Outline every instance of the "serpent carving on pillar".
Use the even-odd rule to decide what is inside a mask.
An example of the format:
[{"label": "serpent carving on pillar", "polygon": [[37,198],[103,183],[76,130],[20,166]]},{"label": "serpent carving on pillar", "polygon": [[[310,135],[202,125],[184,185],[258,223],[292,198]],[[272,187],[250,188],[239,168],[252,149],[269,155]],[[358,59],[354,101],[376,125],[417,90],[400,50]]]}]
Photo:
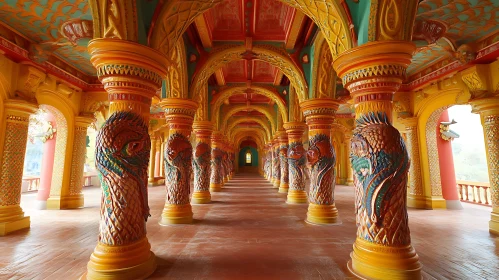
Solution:
[{"label": "serpent carving on pillar", "polygon": [[304,169],[306,162],[306,152],[301,142],[292,142],[289,146],[288,152],[289,178],[290,189],[297,190],[305,190],[305,178]]},{"label": "serpent carving on pillar", "polygon": [[316,134],[309,140],[309,149],[307,152],[307,158],[310,171],[310,193],[309,200],[313,203],[323,205],[330,205],[334,203],[335,170],[334,168],[336,157],[334,149],[329,136],[322,134]]},{"label": "serpent carving on pillar", "polygon": [[211,152],[212,153],[211,160],[211,166],[212,170],[210,179],[211,183],[220,184],[222,181],[222,166],[221,166],[223,154],[222,150],[219,148],[213,148]]},{"label": "serpent carving on pillar", "polygon": [[204,142],[198,142],[196,146],[194,155],[193,164],[195,179],[194,181],[195,183],[194,189],[198,191],[209,191],[210,168],[211,152],[211,148],[209,144]]},{"label": "serpent carving on pillar", "polygon": [[273,161],[272,168],[273,168],[272,172],[273,176],[275,179],[280,181],[281,172],[280,167],[280,160],[279,155],[280,153],[279,148],[273,151]]},{"label": "serpent carving on pillar", "polygon": [[405,245],[410,244],[410,236],[406,206],[406,194],[407,174],[410,164],[407,150],[398,130],[393,127],[384,113],[371,113],[358,119],[352,140],[350,159],[355,174],[354,178],[355,192],[356,218],[358,227],[357,236],[371,242],[387,245]]},{"label": "serpent carving on pillar", "polygon": [[116,112],[111,115],[98,133],[96,145],[96,162],[102,189],[99,242],[108,245],[118,245],[129,244],[144,238],[146,234],[146,222],[149,216],[147,184],[147,170],[151,145],[148,128],[141,117],[131,112]]},{"label": "serpent carving on pillar", "polygon": [[165,155],[164,159],[165,165],[165,181],[167,193],[166,201],[170,204],[182,205],[189,203],[190,183],[190,178],[192,171],[192,167],[191,163],[192,157],[192,147],[187,137],[179,133],[175,133],[170,135],[166,145]]},{"label": "serpent carving on pillar", "polygon": [[287,183],[289,182],[289,171],[287,154],[288,152],[288,146],[286,145],[282,145],[280,148],[279,153],[280,163],[281,177],[281,181],[283,181]]}]

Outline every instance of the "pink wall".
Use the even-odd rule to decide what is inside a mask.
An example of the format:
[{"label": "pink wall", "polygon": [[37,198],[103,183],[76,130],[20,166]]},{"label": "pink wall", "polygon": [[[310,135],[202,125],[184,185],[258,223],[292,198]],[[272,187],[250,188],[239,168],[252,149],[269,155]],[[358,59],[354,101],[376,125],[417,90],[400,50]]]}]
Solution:
[{"label": "pink wall", "polygon": [[[57,132],[52,139],[49,139],[44,143],[43,148],[42,163],[40,177],[40,183],[37,195],[37,200],[44,201],[48,199],[50,192],[53,170],[54,161],[55,153],[56,140]],[[57,127],[55,119],[53,115],[49,111],[47,114],[46,121],[51,121],[53,128]]]}]

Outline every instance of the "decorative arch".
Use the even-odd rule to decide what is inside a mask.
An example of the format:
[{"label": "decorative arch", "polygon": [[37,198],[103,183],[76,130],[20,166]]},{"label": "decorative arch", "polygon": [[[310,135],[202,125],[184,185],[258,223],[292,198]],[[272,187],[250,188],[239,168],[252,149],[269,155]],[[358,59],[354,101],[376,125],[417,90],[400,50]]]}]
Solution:
[{"label": "decorative arch", "polygon": [[311,84],[314,85],[313,89],[314,89],[311,93],[312,98],[334,98],[336,94],[336,81],[337,75],[335,71],[331,67],[333,63],[333,58],[326,42],[324,36],[321,31],[318,35],[314,43],[314,58],[312,70],[312,79]]},{"label": "decorative arch", "polygon": [[237,144],[239,143],[240,144],[241,139],[248,136],[251,136],[255,141],[259,147],[260,148],[264,147],[264,140],[263,131],[258,129],[252,128],[254,129],[245,128],[241,128],[236,132],[234,133],[234,137],[235,138],[231,139],[236,144],[236,148],[239,148]]},{"label": "decorative arch", "polygon": [[262,119],[258,117],[244,117],[242,118],[238,118],[229,123],[225,131],[224,132],[226,136],[230,139],[232,139],[232,137],[231,133],[235,126],[240,123],[242,122],[249,121],[253,121],[257,123],[262,126],[262,127],[265,131],[267,136],[266,139],[271,139],[272,135],[271,133],[271,129],[269,127],[269,123],[264,123],[266,122]]},{"label": "decorative arch", "polygon": [[[440,171],[437,144],[437,137],[436,128],[437,122],[442,112],[446,109],[454,105],[465,104],[469,98],[469,92],[465,87],[460,88],[457,87],[448,89],[439,90],[418,104],[416,114],[418,121],[417,127],[420,150],[420,158],[423,180],[424,196],[438,196],[442,195],[442,191],[440,177]],[[468,98],[460,98],[464,93]]]},{"label": "decorative arch", "polygon": [[[193,77],[192,86],[190,90],[190,97],[200,104],[198,115],[203,116],[207,110],[207,104],[206,99],[202,96],[205,92],[202,87],[205,87],[209,78],[214,72],[230,62],[243,59],[243,55],[247,52],[246,47],[242,45],[225,45],[212,51],[209,57]],[[292,86],[294,87],[300,102],[306,100],[308,88],[306,80],[300,68],[292,59],[286,51],[272,46],[264,45],[253,46],[251,51],[254,58],[268,63],[279,69],[283,74],[287,76]]]},{"label": "decorative arch", "polygon": [[[219,119],[220,110],[221,106],[224,102],[226,100],[234,94],[242,92],[248,88],[244,86],[234,86],[226,89],[217,94],[216,98],[212,101],[211,116],[211,121]],[[267,97],[275,101],[279,109],[280,114],[283,116],[284,122],[288,122],[288,111],[284,102],[282,98],[278,94],[267,88],[262,86],[251,86],[251,88],[255,94],[259,94]]]},{"label": "decorative arch", "polygon": [[187,66],[186,62],[187,60],[184,42],[181,36],[170,53],[169,51],[168,58],[171,64],[165,81],[166,83],[166,98],[187,98],[188,92],[188,81]]},{"label": "decorative arch", "polygon": [[[171,0],[162,5],[152,35],[150,43],[151,47],[167,55],[174,47],[177,41],[182,35],[195,18],[201,15],[207,10],[222,2],[222,0],[194,0],[190,1],[176,0]],[[353,45],[348,22],[348,18],[344,9],[339,1],[309,0],[278,0],[301,11],[314,21],[322,31],[329,44],[333,58],[354,46]]]},{"label": "decorative arch", "polygon": [[71,165],[73,155],[73,151],[75,131],[75,122],[76,110],[75,105],[71,103],[69,99],[62,94],[52,89],[48,86],[43,86],[36,92],[35,96],[39,104],[48,108],[55,117],[57,124],[57,138],[55,150],[54,167],[49,200],[47,202],[47,209],[61,209],[61,197],[69,195],[71,174],[72,174]]},{"label": "decorative arch", "polygon": [[273,116],[272,115],[266,108],[262,106],[252,105],[249,106],[245,105],[238,105],[236,106],[230,107],[230,108],[225,114],[224,112],[224,117],[221,123],[221,127],[217,124],[216,126],[221,128],[221,129],[218,130],[224,131],[227,124],[229,118],[236,113],[241,111],[250,109],[253,110],[257,111],[265,115],[269,120],[271,124],[272,132],[276,131],[277,129],[276,123]]}]

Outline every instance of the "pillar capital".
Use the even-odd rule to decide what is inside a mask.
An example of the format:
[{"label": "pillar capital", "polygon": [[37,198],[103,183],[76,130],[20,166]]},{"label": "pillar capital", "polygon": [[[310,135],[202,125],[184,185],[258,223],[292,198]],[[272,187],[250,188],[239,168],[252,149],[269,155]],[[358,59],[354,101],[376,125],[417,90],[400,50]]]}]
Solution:
[{"label": "pillar capital", "polygon": [[402,82],[405,77],[406,69],[411,62],[412,54],[415,49],[414,43],[406,41],[378,41],[367,43],[363,45],[349,50],[343,53],[334,61],[333,66],[342,80],[344,85],[350,92],[355,99],[366,101],[373,99],[385,98],[384,94],[392,94],[399,89]]},{"label": "pillar capital", "polygon": [[189,131],[186,134],[190,135],[194,119],[194,116],[198,107],[198,103],[191,100],[179,98],[167,98],[159,103],[161,107],[165,110],[165,118],[170,130],[175,130]]},{"label": "pillar capital", "polygon": [[167,65],[169,64],[167,58],[159,52],[146,46],[129,41],[116,39],[95,39],[90,41],[88,48],[91,57],[90,61],[97,70],[98,79],[103,83],[105,90],[109,93],[110,108],[110,112],[121,111],[133,111],[148,119],[151,102],[152,97],[156,95],[157,90],[161,88],[163,79],[167,77]]},{"label": "pillar capital", "polygon": [[75,124],[77,128],[85,129],[86,130],[95,120],[96,119],[92,116],[78,116],[76,117],[75,118]]},{"label": "pillar capital", "polygon": [[399,89],[405,77],[407,68],[411,61],[415,46],[412,42],[400,41],[379,41],[375,42],[370,42],[358,47],[349,50],[343,53],[334,61],[333,66],[341,79],[345,88],[348,89],[352,96],[356,105],[356,119],[361,116],[379,112],[385,114],[387,118],[391,121],[392,117],[392,101],[394,93]]},{"label": "pillar capital", "polygon": [[494,115],[499,115],[499,97],[492,97],[488,98],[483,98],[471,100],[470,103],[472,107],[472,113],[477,113],[483,116],[484,117]]},{"label": "pillar capital", "polygon": [[307,128],[307,125],[303,122],[288,122],[283,125],[283,126],[287,133],[290,138],[292,134],[294,136],[295,135],[301,138],[303,134]]},{"label": "pillar capital", "polygon": [[9,121],[25,122],[29,122],[29,116],[35,112],[38,108],[37,104],[32,103],[22,100],[7,100],[5,103],[5,108],[6,120]]},{"label": "pillar capital", "polygon": [[306,119],[307,124],[316,127],[328,126],[323,128],[329,129],[334,120],[337,109],[338,110],[340,103],[334,99],[326,98],[315,98],[317,99],[312,99],[301,102],[300,106]]},{"label": "pillar capital", "polygon": [[411,117],[409,118],[401,118],[400,117],[399,122],[404,125],[407,130],[412,129],[416,127],[417,127],[418,123],[418,117]]}]

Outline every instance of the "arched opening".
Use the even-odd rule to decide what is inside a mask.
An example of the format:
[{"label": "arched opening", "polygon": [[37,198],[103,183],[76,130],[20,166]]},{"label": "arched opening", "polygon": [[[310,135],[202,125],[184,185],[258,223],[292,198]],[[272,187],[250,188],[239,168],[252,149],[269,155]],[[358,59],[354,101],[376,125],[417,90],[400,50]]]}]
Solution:
[{"label": "arched opening", "polygon": [[[472,109],[470,105],[456,105],[448,108],[448,122],[457,122],[454,124],[450,124],[448,130],[445,125],[440,125],[441,134],[446,132],[449,136],[459,136],[450,140],[448,136],[442,136],[440,142],[452,146],[451,150],[452,165],[455,175],[454,179],[456,184],[459,198],[462,202],[471,203],[487,206],[492,205],[486,154],[483,129],[481,124],[480,115],[471,113]],[[449,148],[439,144],[439,150]],[[442,180],[446,179],[442,173]],[[445,112],[443,115],[445,122]]]},{"label": "arched opening", "polygon": [[259,164],[259,156],[257,144],[251,139],[247,139],[242,141],[239,147],[239,156],[238,154],[239,162],[239,168],[240,172],[244,172],[257,173]]}]

